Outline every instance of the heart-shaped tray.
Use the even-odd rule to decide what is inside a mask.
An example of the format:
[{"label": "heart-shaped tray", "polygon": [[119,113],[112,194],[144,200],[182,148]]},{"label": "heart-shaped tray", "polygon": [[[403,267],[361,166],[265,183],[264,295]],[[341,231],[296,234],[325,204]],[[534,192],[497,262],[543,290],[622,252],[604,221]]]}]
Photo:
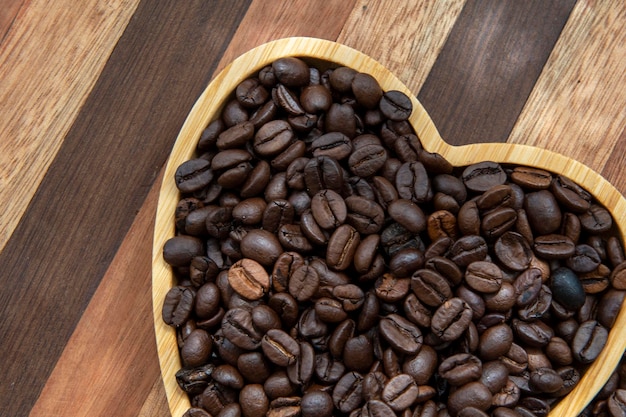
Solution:
[{"label": "heart-shaped tray", "polygon": [[[346,66],[375,77],[385,91],[400,90],[413,100],[413,112],[409,120],[427,151],[439,153],[455,166],[464,166],[483,161],[489,161],[540,168],[568,177],[583,187],[612,213],[622,242],[626,241],[626,199],[603,177],[583,164],[559,154],[539,148],[516,144],[475,144],[460,146],[449,145],[442,139],[428,114],[409,89],[389,71],[373,59],[347,46],[325,40],[298,37],[281,39],[256,47],[236,59],[216,76],[196,102],[182,127],[168,160],[159,196],[153,245],[152,288],[155,333],[162,376],[171,413],[175,417],[180,417],[191,406],[188,397],[177,385],[175,375],[181,366],[175,330],[163,323],[161,310],[166,293],[175,283],[171,268],[163,259],[163,244],[175,234],[174,214],[180,195],[174,181],[174,173],[179,165],[194,156],[197,142],[202,132],[221,110],[239,83],[280,57],[297,56],[321,68],[328,67]],[[587,369],[577,387],[552,410],[549,417],[570,417],[578,415],[604,384],[621,358],[626,346],[626,307],[622,307],[610,334],[605,348],[591,367]]]}]

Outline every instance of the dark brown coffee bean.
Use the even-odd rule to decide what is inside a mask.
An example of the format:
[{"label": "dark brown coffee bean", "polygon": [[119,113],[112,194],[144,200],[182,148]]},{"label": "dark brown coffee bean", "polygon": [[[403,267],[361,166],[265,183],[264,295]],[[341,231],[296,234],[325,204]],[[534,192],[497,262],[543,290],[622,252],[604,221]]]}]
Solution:
[{"label": "dark brown coffee bean", "polygon": [[300,407],[301,399],[299,396],[291,396],[287,397],[280,397],[275,399],[270,402],[270,406],[269,410],[266,415],[268,417],[296,417],[301,415],[301,405]]},{"label": "dark brown coffee bean", "polygon": [[243,388],[245,382],[243,377],[238,370],[234,366],[227,364],[222,364],[224,365],[217,366],[211,375],[212,378],[217,382],[222,385],[230,388],[239,389]]},{"label": "dark brown coffee bean", "polygon": [[542,280],[541,271],[536,268],[528,268],[517,277],[513,283],[516,293],[516,304],[521,307],[525,306],[535,301],[539,295],[542,285]]},{"label": "dark brown coffee bean", "polygon": [[536,168],[520,166],[514,168],[510,175],[511,180],[522,187],[527,189],[534,190],[546,189],[552,184],[552,176],[549,172]]},{"label": "dark brown coffee bean", "polygon": [[342,303],[342,306],[346,312],[351,312],[356,310],[360,308],[363,304],[365,295],[362,289],[358,286],[354,284],[341,284],[337,285],[333,288],[332,295]]},{"label": "dark brown coffee bean", "polygon": [[447,403],[449,411],[453,416],[458,414],[461,409],[468,407],[473,407],[485,412],[491,405],[492,399],[492,394],[485,385],[477,381],[473,381],[460,387],[449,395]]},{"label": "dark brown coffee bean", "polygon": [[181,286],[173,286],[167,293],[164,300],[162,310],[162,318],[165,323],[171,326],[178,327],[182,326],[190,317],[194,308],[195,294],[193,290],[189,288]]},{"label": "dark brown coffee bean", "polygon": [[288,397],[295,394],[296,390],[294,386],[289,379],[285,370],[278,370],[271,374],[263,383],[264,389],[269,399],[273,400],[280,397]]},{"label": "dark brown coffee bean", "polygon": [[316,223],[321,227],[325,229],[332,229],[336,228],[345,222],[347,215],[347,208],[344,199],[336,192],[332,190],[324,189],[313,195],[311,201],[311,210]]},{"label": "dark brown coffee bean", "polygon": [[507,178],[506,173],[498,163],[486,161],[468,166],[463,172],[461,178],[468,189],[478,192],[484,192],[494,186],[504,184]]},{"label": "dark brown coffee bean", "polygon": [[293,222],[295,213],[295,210],[293,206],[288,200],[282,199],[276,199],[269,202],[268,203],[263,213],[262,222],[263,229],[274,234],[282,224],[289,224]]},{"label": "dark brown coffee bean", "polygon": [[202,408],[192,407],[187,410],[183,415],[183,417],[211,417],[211,414],[210,414]]},{"label": "dark brown coffee bean", "polygon": [[473,315],[473,311],[465,301],[457,297],[449,299],[439,306],[433,315],[431,321],[431,329],[438,338],[445,342],[458,339],[468,327]]},{"label": "dark brown coffee bean", "polygon": [[329,109],[332,103],[332,96],[328,89],[320,85],[310,85],[303,88],[300,97],[300,103],[306,112],[314,114],[326,111]]},{"label": "dark brown coffee bean", "polygon": [[[518,404],[521,397],[522,391],[515,381],[522,380],[527,383],[526,379],[516,376],[511,376],[511,377],[500,391],[494,394],[492,401],[492,405],[496,407],[500,412],[497,414],[505,416],[509,415],[503,412],[503,410],[511,410],[512,416],[519,417],[524,416],[518,412],[512,408]],[[532,412],[527,412],[526,417],[532,417]]]},{"label": "dark brown coffee bean", "polygon": [[454,240],[457,238],[457,232],[456,217],[450,212],[446,210],[439,210],[430,214],[427,219],[427,229],[428,235],[433,242],[441,238],[448,237]]},{"label": "dark brown coffee bean", "polygon": [[292,127],[286,122],[282,120],[273,120],[260,127],[254,135],[253,147],[256,154],[265,157],[269,157],[277,155],[286,149],[294,139],[294,133]]},{"label": "dark brown coffee bean", "polygon": [[327,132],[331,132],[335,131],[343,134],[350,138],[356,137],[356,120],[354,108],[348,103],[344,104],[335,102],[330,107],[326,113],[324,119],[324,127]]},{"label": "dark brown coffee bean", "polygon": [[412,405],[417,398],[419,390],[416,383],[410,375],[406,374],[399,374],[388,381],[383,390],[381,399],[395,411],[401,411],[406,409]]},{"label": "dark brown coffee bean", "polygon": [[520,341],[530,346],[537,347],[542,347],[546,346],[554,335],[554,330],[544,322],[540,320],[530,322],[526,322],[516,319],[512,319],[512,327],[515,334]]},{"label": "dark brown coffee bean", "polygon": [[355,69],[343,66],[335,69],[332,71],[329,77],[330,86],[334,89],[340,93],[347,93],[351,92],[352,86],[352,82],[354,78],[358,72]]},{"label": "dark brown coffee bean", "polygon": [[433,195],[428,174],[423,164],[419,162],[406,162],[400,166],[396,174],[395,183],[399,197],[405,199],[410,200],[416,203],[424,203],[430,201]]},{"label": "dark brown coffee bean", "polygon": [[513,341],[513,332],[508,324],[502,324],[490,327],[483,332],[480,336],[480,340],[478,350],[478,354],[481,359],[485,361],[489,361],[497,359],[501,356],[506,354],[511,348]]},{"label": "dark brown coffee bean", "polygon": [[308,385],[312,378],[314,372],[315,362],[315,352],[313,346],[309,343],[304,341],[299,343],[300,348],[300,352],[294,363],[288,366],[287,371],[287,375],[292,383],[300,387]]},{"label": "dark brown coffee bean", "polygon": [[555,259],[566,259],[572,256],[575,252],[575,245],[573,241],[564,235],[554,234],[545,235],[539,236],[535,239],[533,247],[536,254],[548,260]]},{"label": "dark brown coffee bean", "polygon": [[190,333],[180,351],[182,361],[185,366],[193,368],[201,366],[207,363],[212,352],[212,339],[206,331],[201,329],[195,329]]},{"label": "dark brown coffee bean", "polygon": [[315,356],[315,375],[322,383],[333,384],[337,382],[345,373],[345,367],[340,360],[334,360],[330,355],[328,351]]},{"label": "dark brown coffee bean", "polygon": [[252,308],[251,313],[252,320],[254,327],[262,333],[266,333],[269,329],[278,329],[282,327],[282,324],[279,316],[272,308],[265,304],[261,304],[256,306]]},{"label": "dark brown coffee bean", "polygon": [[573,338],[571,345],[573,354],[576,360],[583,364],[588,364],[595,360],[606,344],[608,333],[607,329],[595,320],[589,320],[581,324]]},{"label": "dark brown coffee bean", "polygon": [[373,346],[369,339],[364,335],[359,335],[361,336],[354,337],[347,340],[344,346],[342,358],[347,370],[363,373],[367,372],[373,363],[374,361],[374,355]]},{"label": "dark brown coffee bean", "polygon": [[248,121],[253,124],[255,129],[259,129],[263,125],[276,118],[278,110],[278,105],[272,100],[270,100],[255,110],[250,116]]},{"label": "dark brown coffee bean", "polygon": [[465,267],[475,261],[482,261],[486,258],[488,251],[487,243],[483,237],[476,235],[467,235],[460,238],[453,243],[449,250],[448,257],[460,267]]},{"label": "dark brown coffee bean", "polygon": [[497,265],[486,261],[476,261],[467,266],[465,274],[465,280],[469,287],[481,293],[495,293],[500,289],[502,282],[502,272]]},{"label": "dark brown coffee bean", "polygon": [[479,380],[494,394],[500,391],[505,386],[508,381],[509,371],[505,365],[499,360],[495,360],[491,361],[485,362],[482,365],[482,372]]},{"label": "dark brown coffee bean", "polygon": [[566,265],[572,270],[577,273],[585,273],[593,271],[600,265],[601,261],[599,254],[594,248],[586,244],[580,244],[575,246],[575,251],[573,255],[566,260]]},{"label": "dark brown coffee bean", "polygon": [[190,193],[201,189],[207,186],[213,178],[213,173],[210,162],[201,158],[192,159],[182,163],[177,169],[175,173],[175,182],[178,189],[183,193]]},{"label": "dark brown coffee bean", "polygon": [[334,269],[339,271],[347,269],[351,264],[360,241],[360,235],[351,225],[343,224],[336,229],[329,238],[326,254],[326,261],[328,265]]},{"label": "dark brown coffee bean", "polygon": [[414,248],[407,248],[395,252],[389,263],[389,269],[395,278],[410,278],[414,271],[421,269],[424,265],[424,254],[420,251]]},{"label": "dark brown coffee bean", "polygon": [[626,390],[622,389],[618,389],[613,393],[611,394],[607,401],[607,407],[609,411],[611,416],[619,417],[626,416]]},{"label": "dark brown coffee bean", "polygon": [[573,181],[561,175],[556,175],[552,183],[550,189],[559,202],[567,209],[577,213],[582,213],[587,211],[590,207],[591,195],[581,187],[573,182]]},{"label": "dark brown coffee bean", "polygon": [[391,91],[384,92],[379,103],[379,107],[384,116],[393,121],[400,121],[407,120],[413,109],[412,101],[410,99],[406,94],[400,91],[390,90]]},{"label": "dark brown coffee bean", "polygon": [[347,318],[347,313],[343,309],[342,305],[340,301],[333,298],[327,297],[322,297],[315,301],[315,310],[317,315],[322,321],[330,323],[335,323],[343,321]]},{"label": "dark brown coffee bean", "polygon": [[273,266],[283,250],[276,235],[266,230],[260,229],[255,229],[248,232],[240,242],[240,248],[243,255],[245,257],[253,260],[264,266],[269,267]]},{"label": "dark brown coffee bean", "polygon": [[333,414],[333,398],[329,393],[322,391],[310,391],[312,392],[307,392],[302,396],[301,405],[301,417],[331,417]]},{"label": "dark brown coffee bean", "polygon": [[562,213],[557,201],[553,194],[546,190],[542,190],[526,194],[524,203],[524,207],[528,217],[529,222],[536,234],[543,235],[554,233],[559,229],[562,219]]},{"label": "dark brown coffee bean", "polygon": [[227,387],[225,387],[212,381],[208,385],[205,389],[197,398],[196,405],[200,406],[206,410],[212,415],[216,415],[227,405],[236,401],[237,397],[237,392]]},{"label": "dark brown coffee bean", "polygon": [[532,250],[528,241],[520,234],[516,232],[508,231],[498,238],[495,244],[494,249],[496,256],[506,267],[515,271],[523,271],[528,267],[533,256]]},{"label": "dark brown coffee bean", "polygon": [[285,367],[294,364],[300,354],[300,345],[289,334],[280,329],[269,329],[262,338],[261,346],[266,357],[274,364]]},{"label": "dark brown coffee bean", "polygon": [[298,302],[302,302],[308,300],[317,292],[320,280],[317,271],[311,266],[305,264],[295,269],[289,278],[288,291]]},{"label": "dark brown coffee bean", "polygon": [[243,417],[264,417],[269,409],[269,400],[261,384],[248,384],[239,392],[239,402]]},{"label": "dark brown coffee bean", "polygon": [[517,212],[515,209],[508,207],[500,207],[490,212],[483,217],[481,227],[482,234],[487,238],[491,240],[496,239],[509,230],[517,223]]},{"label": "dark brown coffee bean", "polygon": [[230,127],[219,134],[216,143],[218,149],[221,150],[232,149],[244,146],[254,135],[254,124],[246,120]]},{"label": "dark brown coffee bean", "polygon": [[380,241],[380,235],[372,234],[361,239],[359,245],[356,250],[354,256],[353,263],[356,271],[360,273],[366,273],[371,267],[378,252],[378,248]]},{"label": "dark brown coffee bean", "polygon": [[464,235],[480,235],[480,214],[477,206],[475,200],[471,200],[464,203],[460,208],[458,214],[457,224],[460,232]]},{"label": "dark brown coffee bean", "polygon": [[238,347],[245,350],[253,350],[259,347],[263,335],[254,327],[252,320],[251,312],[243,308],[231,308],[226,313],[222,321],[222,328],[225,337]]},{"label": "dark brown coffee bean", "polygon": [[337,382],[333,390],[332,397],[336,409],[343,413],[349,413],[356,409],[361,403],[363,399],[363,391],[362,386],[363,376],[356,372],[348,372]]},{"label": "dark brown coffee bean", "polygon": [[414,354],[421,348],[423,341],[422,333],[418,327],[400,315],[395,314],[391,314],[381,318],[379,325],[379,330],[381,335],[396,351],[407,354]]},{"label": "dark brown coffee bean", "polygon": [[324,189],[329,189],[340,193],[343,185],[344,179],[343,171],[338,161],[327,156],[318,156],[307,161],[303,169],[305,186],[308,194],[312,196]]},{"label": "dark brown coffee bean", "polygon": [[274,61],[271,65],[274,75],[279,82],[289,87],[299,87],[308,84],[310,75],[308,65],[300,59],[295,57],[282,57]]},{"label": "dark brown coffee bean", "polygon": [[375,78],[368,74],[358,72],[360,73],[355,74],[351,84],[351,90],[355,97],[358,103],[368,109],[372,109],[377,107],[383,95],[383,91]]},{"label": "dark brown coffee bean", "polygon": [[391,416],[395,415],[393,409],[388,405],[384,402],[379,400],[374,399],[366,402],[362,408],[360,412],[361,417],[376,417]]},{"label": "dark brown coffee bean", "polygon": [[283,84],[278,84],[272,91],[272,98],[276,103],[279,108],[280,108],[290,116],[296,116],[303,115],[305,112],[299,102],[297,95],[288,88]]},{"label": "dark brown coffee bean", "polygon": [[347,136],[340,132],[329,132],[315,139],[311,145],[311,151],[314,156],[327,156],[339,160],[346,158],[352,153],[353,149],[352,141]]},{"label": "dark brown coffee bean", "polygon": [[288,251],[293,251],[301,253],[306,253],[312,251],[313,247],[301,230],[300,226],[296,224],[286,224],[279,227],[277,234],[280,243],[283,248]]},{"label": "dark brown coffee bean", "polygon": [[438,368],[439,375],[445,379],[450,384],[454,386],[461,386],[467,383],[478,380],[481,376],[482,372],[482,362],[476,356],[466,353],[461,353],[446,357],[440,364]]},{"label": "dark brown coffee bean", "polygon": [[367,178],[376,174],[384,165],[388,157],[388,153],[383,146],[376,144],[368,144],[355,149],[350,153],[348,161],[348,166],[351,173],[363,178]]},{"label": "dark brown coffee bean", "polygon": [[346,223],[350,224],[358,232],[362,234],[367,235],[374,233],[378,233],[381,229],[385,220],[385,214],[381,206],[376,202],[360,196],[350,196],[346,198],[345,203],[348,211],[346,219]]},{"label": "dark brown coffee bean", "polygon": [[163,247],[163,259],[170,265],[176,267],[189,265],[194,257],[199,256],[203,254],[203,245],[202,240],[191,236],[182,235],[178,236],[174,236],[166,241]]},{"label": "dark brown coffee bean", "polygon": [[429,269],[419,269],[411,276],[411,288],[419,300],[425,304],[432,307],[438,307],[453,296],[450,286],[444,277],[437,272]]},{"label": "dark brown coffee bean", "polygon": [[326,337],[328,333],[328,325],[319,318],[313,307],[306,308],[300,315],[297,326],[297,330],[299,335],[309,340],[320,337]]}]

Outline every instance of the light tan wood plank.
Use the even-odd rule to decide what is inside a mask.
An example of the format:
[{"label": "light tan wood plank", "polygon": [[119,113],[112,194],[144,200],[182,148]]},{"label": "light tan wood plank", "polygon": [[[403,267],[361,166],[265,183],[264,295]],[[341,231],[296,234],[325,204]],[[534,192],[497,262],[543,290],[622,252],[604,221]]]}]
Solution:
[{"label": "light tan wood plank", "polygon": [[26,3],[11,27],[0,47],[0,130],[2,137],[0,144],[0,250],[4,247],[61,144],[66,134],[136,7],[139,0],[115,0],[104,2],[93,0],[85,0],[78,8],[73,1],[50,2],[43,0],[34,0]]},{"label": "light tan wood plank", "polygon": [[[146,396],[160,379],[159,363],[156,350],[151,298],[151,244],[154,228],[155,210],[162,176],[158,177],[121,246],[82,317],[30,414],[30,417],[79,416],[101,417],[135,417],[144,407],[160,407],[165,403],[162,398],[149,401],[150,406],[146,405]],[[167,415],[168,409],[166,404],[163,415]]]},{"label": "light tan wood plank", "polygon": [[1,43],[12,24],[25,0],[0,0],[0,43]]},{"label": "light tan wood plank", "polygon": [[274,2],[271,7],[266,0],[253,0],[240,26],[224,54],[217,71],[222,69],[233,60],[254,47],[272,40],[287,37],[296,36],[315,37],[330,40],[336,40],[344,23],[354,7],[355,0],[332,0],[324,2],[322,7],[319,1],[313,0],[300,0],[284,2]]},{"label": "light tan wood plank", "polygon": [[626,3],[620,0],[601,1],[579,1],[575,7],[566,26],[510,136],[509,142],[530,144],[562,153],[579,161],[598,171],[602,169],[626,125],[626,33],[624,26],[626,19]]},{"label": "light tan wood plank", "polygon": [[417,2],[410,0],[395,1],[391,4],[387,2],[372,2],[365,0],[359,0],[339,36],[338,41],[369,55],[386,67],[402,81],[417,95],[434,63],[466,1],[462,0]]}]

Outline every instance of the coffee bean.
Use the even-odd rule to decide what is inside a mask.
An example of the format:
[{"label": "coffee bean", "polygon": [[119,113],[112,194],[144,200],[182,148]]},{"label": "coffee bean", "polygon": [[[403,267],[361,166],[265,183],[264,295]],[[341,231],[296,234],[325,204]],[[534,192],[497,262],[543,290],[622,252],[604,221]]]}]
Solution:
[{"label": "coffee bean", "polygon": [[416,294],[418,299],[428,306],[435,307],[439,306],[452,297],[452,291],[449,284],[444,277],[435,271],[428,269],[419,269],[411,276],[411,289]]},{"label": "coffee bean", "polygon": [[239,402],[243,417],[264,417],[269,409],[269,401],[261,384],[248,384],[239,392]]},{"label": "coffee bean", "polygon": [[171,326],[178,327],[183,325],[190,318],[194,305],[194,293],[191,289],[181,286],[175,286],[168,291],[164,300],[162,310],[162,318],[164,322]]},{"label": "coffee bean", "polygon": [[311,211],[315,220],[319,226],[325,229],[332,229],[336,228],[345,222],[347,215],[347,209],[346,204],[342,197],[336,192],[332,190],[324,189],[312,196],[311,203]]},{"label": "coffee bean", "polygon": [[608,333],[607,329],[605,328],[595,320],[591,320],[583,322],[576,332],[572,341],[572,351],[576,360],[577,360],[583,364],[588,364],[597,358],[607,341]]},{"label": "coffee bean", "polygon": [[305,301],[311,298],[316,292],[318,288],[320,279],[316,270],[309,265],[302,265],[293,271],[289,279],[288,290],[291,295],[299,302]]},{"label": "coffee bean", "polygon": [[379,324],[380,332],[383,337],[393,348],[399,352],[409,354],[415,353],[421,348],[423,341],[423,337],[421,332],[417,326],[401,316],[395,314],[391,314],[381,319]]},{"label": "coffee bean", "polygon": [[352,262],[357,248],[360,242],[360,235],[351,225],[343,224],[336,229],[331,235],[328,242],[326,257],[326,261],[329,266],[337,270],[344,270],[348,268]]},{"label": "coffee bean", "polygon": [[401,411],[406,409],[412,405],[417,398],[419,390],[415,382],[411,376],[407,374],[400,374],[390,379],[385,386],[382,392],[382,400],[395,411]]},{"label": "coffee bean", "polygon": [[243,308],[232,308],[227,311],[222,321],[222,328],[224,332],[224,336],[230,340],[234,344],[238,347],[245,350],[253,350],[259,347],[263,335],[254,327],[251,312]]},{"label": "coffee bean", "polygon": [[478,192],[483,192],[494,186],[504,184],[507,177],[505,172],[499,164],[494,162],[481,162],[467,167],[463,172],[461,178],[468,189]]},{"label": "coffee bean", "polygon": [[228,280],[233,289],[242,296],[250,300],[256,300],[262,297],[269,289],[270,282],[268,273],[265,270],[262,265],[251,259],[245,258],[238,261],[230,267],[228,274]]},{"label": "coffee bean", "polygon": [[177,169],[175,175],[176,186],[181,192],[186,193],[197,191],[209,184],[213,178],[213,173],[211,169],[211,163],[204,159],[198,158],[196,159],[192,159],[181,164]]},{"label": "coffee bean", "polygon": [[304,394],[301,401],[301,412],[302,417],[331,417],[333,413],[333,399],[329,393],[321,391],[312,391]]},{"label": "coffee bean", "polygon": [[300,354],[300,349],[299,345],[291,336],[280,329],[271,329],[266,332],[261,341],[261,346],[265,355],[271,362],[284,367],[294,364]]},{"label": "coffee bean", "polygon": [[472,318],[473,313],[470,307],[465,301],[458,297],[454,297],[446,301],[441,305],[437,309],[433,315],[431,321],[431,329],[438,338],[445,342],[455,340],[460,337],[463,332],[467,329]]},{"label": "coffee bean", "polygon": [[363,391],[362,386],[363,376],[356,372],[348,372],[336,383],[332,395],[334,405],[341,413],[349,413],[356,409],[361,404],[363,397]]},{"label": "coffee bean", "polygon": [[554,270],[551,276],[550,286],[553,296],[553,298],[565,307],[571,310],[575,310],[581,307],[585,300],[585,294],[579,279],[573,271],[565,267],[561,267]]},{"label": "coffee bean", "polygon": [[393,90],[383,93],[379,103],[380,109],[384,116],[394,121],[399,121],[406,120],[412,112],[412,103],[408,96],[402,92]]}]

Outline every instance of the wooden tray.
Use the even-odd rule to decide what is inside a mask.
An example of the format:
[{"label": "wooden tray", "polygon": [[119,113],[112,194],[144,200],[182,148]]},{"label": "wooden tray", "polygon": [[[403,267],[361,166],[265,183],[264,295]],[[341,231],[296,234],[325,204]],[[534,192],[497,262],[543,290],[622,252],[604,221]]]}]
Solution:
[{"label": "wooden tray", "polygon": [[[249,76],[280,57],[297,56],[321,66],[347,66],[374,76],[384,90],[400,90],[412,98],[414,109],[410,121],[426,150],[439,153],[456,166],[463,166],[486,160],[541,168],[570,178],[585,188],[613,214],[622,241],[626,241],[626,199],[603,177],[583,164],[559,154],[531,146],[512,144],[475,144],[460,146],[452,146],[443,141],[430,117],[411,91],[390,72],[373,59],[351,48],[331,41],[309,38],[286,38],[264,44],[249,51],[235,60],[216,76],[196,102],[182,127],[167,163],[158,203],[153,245],[152,288],[154,322],[160,367],[171,413],[175,417],[179,417],[191,406],[188,397],[178,386],[174,375],[181,367],[175,331],[161,320],[161,309],[166,292],[175,284],[170,267],[163,261],[162,250],[164,243],[175,234],[174,211],[180,196],[173,179],[176,168],[183,162],[193,157],[198,139],[204,129],[217,115],[238,84]],[[578,415],[604,384],[618,363],[626,346],[626,307],[622,307],[604,350],[594,363],[585,373],[577,387],[551,411],[550,417],[572,417]]]}]

